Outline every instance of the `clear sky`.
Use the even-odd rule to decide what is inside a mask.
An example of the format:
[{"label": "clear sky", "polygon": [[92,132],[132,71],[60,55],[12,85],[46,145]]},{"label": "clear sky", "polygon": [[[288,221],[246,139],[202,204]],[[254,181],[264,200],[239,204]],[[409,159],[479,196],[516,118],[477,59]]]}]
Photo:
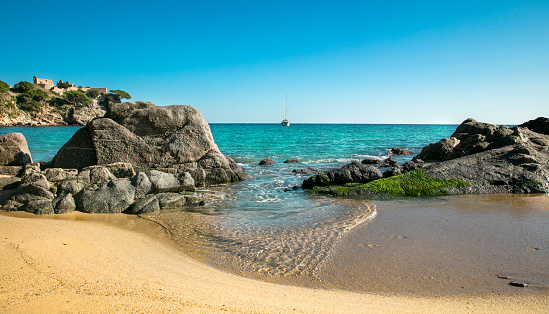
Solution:
[{"label": "clear sky", "polygon": [[549,117],[549,1],[408,1],[161,1],[1,1],[1,18],[0,79],[12,85],[22,80],[31,81],[34,75],[54,80],[67,80],[78,85],[124,90],[132,94],[132,100],[154,101],[157,105],[188,104],[199,109],[208,122],[280,122],[284,112],[285,96],[288,92],[289,120],[294,123],[457,123],[469,117],[485,122],[504,124],[516,124],[541,116]]}]

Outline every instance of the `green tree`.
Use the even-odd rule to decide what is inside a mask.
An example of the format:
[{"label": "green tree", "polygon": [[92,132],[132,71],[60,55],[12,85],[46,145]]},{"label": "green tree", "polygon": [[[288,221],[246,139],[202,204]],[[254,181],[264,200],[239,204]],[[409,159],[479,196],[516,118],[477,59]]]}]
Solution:
[{"label": "green tree", "polygon": [[32,97],[26,94],[20,94],[16,96],[16,103],[21,106],[23,106],[29,103],[32,101]]},{"label": "green tree", "polygon": [[97,90],[91,89],[87,91],[86,94],[90,99],[96,99],[100,94],[101,93]]},{"label": "green tree", "polygon": [[21,81],[14,86],[14,90],[19,93],[26,93],[31,90],[35,89],[35,88],[34,84],[25,81]]},{"label": "green tree", "polygon": [[32,90],[31,90],[26,93],[25,94],[31,97],[33,101],[41,102],[49,98],[49,97],[48,93],[40,89],[34,89]]},{"label": "green tree", "polygon": [[8,83],[5,82],[0,80],[0,92],[8,92],[10,87]]},{"label": "green tree", "polygon": [[130,94],[124,91],[120,90],[112,90],[108,93],[118,95],[120,99],[131,99],[131,98]]},{"label": "green tree", "polygon": [[91,104],[93,101],[86,96],[87,95],[80,91],[68,91],[66,92],[65,92],[63,97],[69,102],[74,104],[75,106],[80,105],[84,105]]},{"label": "green tree", "polygon": [[66,89],[70,87],[71,85],[70,83],[66,82],[61,82],[61,81],[57,83],[57,87],[61,89]]},{"label": "green tree", "polygon": [[50,106],[57,107],[63,106],[63,105],[67,104],[67,101],[64,99],[56,97],[52,97],[49,102]]}]

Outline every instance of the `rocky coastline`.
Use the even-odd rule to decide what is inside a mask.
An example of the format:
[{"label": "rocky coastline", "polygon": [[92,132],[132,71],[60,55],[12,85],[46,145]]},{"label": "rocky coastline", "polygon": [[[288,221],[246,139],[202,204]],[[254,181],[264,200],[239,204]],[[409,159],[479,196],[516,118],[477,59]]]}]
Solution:
[{"label": "rocky coastline", "polygon": [[339,169],[333,169],[316,175],[304,180],[302,187],[316,193],[338,196],[377,198],[400,196],[424,196],[454,194],[517,193],[549,193],[549,135],[545,134],[549,128],[548,118],[538,118],[515,127],[499,126],[468,119],[459,125],[451,137],[442,139],[423,148],[421,152],[410,161],[382,172],[369,161],[354,162]]},{"label": "rocky coastline", "polygon": [[[248,179],[248,175],[230,158],[222,154],[214,142],[209,126],[197,109],[187,106],[156,107],[152,102],[128,102],[110,105],[104,116],[90,121],[61,148],[50,163],[33,163],[25,139],[21,134],[13,133],[0,137],[0,178],[2,210],[11,211],[21,210],[37,214],[67,213],[75,210],[88,213],[122,213],[141,214],[193,204],[203,205],[215,196],[196,192],[196,187],[230,183]],[[508,193],[549,193],[549,135],[542,133],[547,132],[549,121],[545,118],[539,118],[514,127],[499,126],[468,119],[458,126],[452,135],[426,147],[410,161],[399,166],[392,156],[411,154],[394,146],[385,160],[366,159],[361,162],[355,161],[338,169],[332,169],[324,172],[308,171],[304,174],[313,175],[303,181],[302,188],[313,193],[347,197],[376,198],[457,194]],[[263,160],[260,165],[267,166],[275,161]]]},{"label": "rocky coastline", "polygon": [[191,204],[202,205],[214,196],[195,192],[196,187],[234,182],[246,179],[248,175],[231,159],[221,154],[214,141],[208,125],[198,110],[190,106],[157,107],[151,102],[129,102],[111,105],[103,118],[94,119],[76,133],[60,150],[51,162],[42,164],[33,163],[23,134],[13,133],[0,137],[0,157],[2,157],[0,169],[2,190],[2,209],[8,211],[20,210],[38,214],[68,213],[75,210],[87,213],[122,213],[141,214],[167,208],[175,208]]}]

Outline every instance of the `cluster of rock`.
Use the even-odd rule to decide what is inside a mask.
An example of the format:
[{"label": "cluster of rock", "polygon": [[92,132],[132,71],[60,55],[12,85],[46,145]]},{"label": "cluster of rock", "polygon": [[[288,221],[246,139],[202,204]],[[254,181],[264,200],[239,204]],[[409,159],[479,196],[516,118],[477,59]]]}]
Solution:
[{"label": "cluster of rock", "polygon": [[454,178],[473,183],[466,191],[454,191],[459,193],[549,193],[549,135],[538,133],[524,127],[516,126],[511,128],[478,122],[472,119],[468,119],[459,126],[451,137],[443,139],[424,148],[413,160],[423,159],[426,163],[423,168],[433,177],[443,179]]},{"label": "cluster of rock", "polygon": [[500,126],[478,122],[472,119],[465,120],[450,137],[424,147],[421,152],[410,161],[400,166],[396,165],[383,173],[371,164],[381,165],[381,161],[375,162],[368,160],[363,161],[363,165],[357,162],[347,165],[340,169],[334,169],[314,176],[304,181],[302,187],[308,189],[317,186],[339,185],[347,183],[364,183],[384,177],[389,177],[417,169],[424,169],[430,177],[437,179],[458,179],[468,183],[467,187],[461,187],[448,191],[455,194],[466,193],[545,193],[549,192],[549,135],[541,134],[549,129],[549,118],[539,118],[515,127]]},{"label": "cluster of rock", "polygon": [[172,208],[199,201],[198,197],[194,194],[184,192],[191,192],[195,190],[194,182],[188,173],[181,176],[153,170],[136,173],[130,163],[116,163],[103,166],[90,166],[79,171],[75,169],[48,168],[40,171],[40,163],[30,163],[23,166],[20,183],[14,188],[8,191],[11,195],[2,208],[9,211],[21,210],[37,214],[59,214],[68,213],[76,210],[88,213],[119,213],[124,212],[137,214],[159,210],[165,208]]},{"label": "cluster of rock", "polygon": [[[105,117],[94,119],[76,133],[61,149],[49,164],[31,163],[30,152],[27,159],[15,158],[22,155],[11,149],[12,160],[20,160],[17,165],[0,167],[2,173],[18,171],[19,179],[10,178],[1,180],[4,186],[4,210],[20,210],[40,214],[65,213],[75,210],[90,213],[117,213],[124,212],[137,214],[202,202],[206,196],[192,193],[199,186],[228,183],[246,179],[247,175],[233,160],[221,154],[214,141],[209,127],[198,110],[189,106],[156,107],[153,103],[138,102],[111,105]],[[26,140],[24,144],[0,145],[4,148],[26,146]],[[9,135],[6,139],[15,138],[21,139],[22,135]]]},{"label": "cluster of rock", "polygon": [[156,107],[152,102],[128,102],[111,105],[104,118],[94,119],[76,133],[61,149],[52,161],[52,167],[81,169],[94,165],[105,165],[117,162],[131,163],[136,171],[154,169],[174,174],[179,176],[186,172],[190,174],[198,186],[235,182],[246,178],[245,172],[230,158],[223,155],[214,142],[209,126],[198,110],[190,106],[178,106]]}]

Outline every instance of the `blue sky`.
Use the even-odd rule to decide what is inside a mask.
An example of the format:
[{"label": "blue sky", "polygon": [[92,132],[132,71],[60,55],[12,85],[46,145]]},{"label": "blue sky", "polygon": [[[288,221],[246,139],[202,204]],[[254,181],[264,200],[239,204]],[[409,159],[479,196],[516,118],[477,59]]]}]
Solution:
[{"label": "blue sky", "polygon": [[62,2],[2,1],[2,48],[0,52],[0,79],[12,85],[22,80],[31,81],[33,76],[58,80],[67,80],[78,85],[121,89],[130,93],[133,100],[153,101],[158,105],[185,104],[194,106],[200,110],[208,122],[280,122],[284,112],[285,96],[288,92],[289,120],[294,123],[459,123],[469,117],[489,123],[515,124],[549,114],[549,1],[221,1],[79,1],[68,4]]}]

